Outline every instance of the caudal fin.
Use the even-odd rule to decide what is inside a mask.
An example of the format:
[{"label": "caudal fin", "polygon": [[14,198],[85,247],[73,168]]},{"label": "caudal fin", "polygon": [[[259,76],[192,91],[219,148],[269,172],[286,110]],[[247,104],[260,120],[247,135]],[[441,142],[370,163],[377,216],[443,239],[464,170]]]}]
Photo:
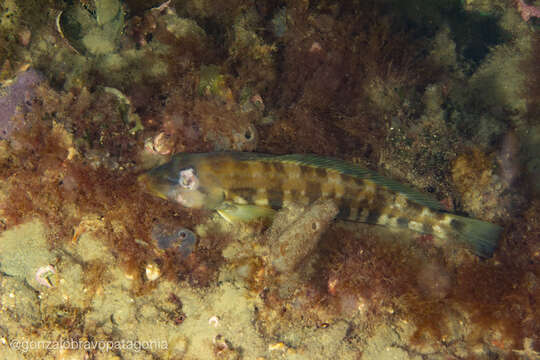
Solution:
[{"label": "caudal fin", "polygon": [[502,229],[500,226],[487,222],[475,219],[455,215],[451,215],[450,225],[457,240],[464,243],[468,247],[477,255],[484,258],[488,258],[492,256],[497,247]]}]

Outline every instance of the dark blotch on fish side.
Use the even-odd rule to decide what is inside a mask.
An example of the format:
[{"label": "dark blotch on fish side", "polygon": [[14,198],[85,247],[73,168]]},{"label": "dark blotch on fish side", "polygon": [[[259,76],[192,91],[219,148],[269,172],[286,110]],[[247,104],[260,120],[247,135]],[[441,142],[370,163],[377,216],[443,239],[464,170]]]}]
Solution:
[{"label": "dark blotch on fish side", "polygon": [[423,224],[422,225],[422,232],[428,234],[432,234],[433,232],[433,228],[431,224],[425,223]]},{"label": "dark blotch on fish side", "polygon": [[318,177],[322,179],[325,179],[327,177],[327,173],[326,169],[322,168],[315,168],[315,172]]},{"label": "dark blotch on fish side", "polygon": [[369,212],[366,222],[372,224],[376,224],[381,214],[377,211],[373,210]]},{"label": "dark blotch on fish side", "polygon": [[247,202],[252,204],[254,200],[257,193],[257,190],[253,188],[243,187],[245,188],[234,188],[230,190],[233,194],[242,198]]},{"label": "dark blotch on fish side", "polygon": [[349,218],[351,209],[350,210],[350,206],[346,204],[343,204],[339,206],[339,210],[338,217],[344,219],[345,219]]},{"label": "dark blotch on fish side", "polygon": [[460,220],[452,219],[450,222],[450,226],[457,231],[462,231],[464,227],[464,223],[459,221]]},{"label": "dark blotch on fish side", "polygon": [[277,162],[273,162],[272,164],[274,168],[277,173],[284,173],[285,171],[284,167],[281,163]]},{"label": "dark blotch on fish side", "polygon": [[310,177],[312,172],[312,168],[308,166],[303,166],[302,164],[299,168],[301,175],[304,178],[308,178]]},{"label": "dark blotch on fish side", "polygon": [[321,184],[320,182],[308,181],[306,184],[306,194],[310,202],[313,202],[320,198],[321,198],[322,194],[321,189]]},{"label": "dark blotch on fish side", "polygon": [[266,162],[261,162],[264,174],[271,174],[273,170],[272,165],[270,163]]},{"label": "dark blotch on fish side", "polygon": [[397,222],[398,226],[406,228],[407,227],[408,227],[409,220],[406,218],[402,217],[398,217],[397,220]]},{"label": "dark blotch on fish side", "polygon": [[273,209],[280,209],[283,205],[284,195],[282,190],[278,189],[270,189],[267,191],[268,201],[270,205]]},{"label": "dark blotch on fish side", "polygon": [[245,162],[238,162],[237,164],[236,162],[237,171],[242,172],[240,173],[248,172],[250,167],[249,163]]}]

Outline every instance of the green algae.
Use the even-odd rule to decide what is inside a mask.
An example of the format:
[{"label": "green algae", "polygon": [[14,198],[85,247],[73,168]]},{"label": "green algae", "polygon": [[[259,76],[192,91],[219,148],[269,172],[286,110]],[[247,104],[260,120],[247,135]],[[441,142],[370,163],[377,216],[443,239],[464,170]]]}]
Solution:
[{"label": "green algae", "polygon": [[198,92],[200,95],[213,96],[217,96],[223,99],[228,98],[228,93],[230,90],[226,85],[226,80],[225,76],[220,73],[220,68],[216,65],[203,65],[200,69],[200,78],[198,88]]}]

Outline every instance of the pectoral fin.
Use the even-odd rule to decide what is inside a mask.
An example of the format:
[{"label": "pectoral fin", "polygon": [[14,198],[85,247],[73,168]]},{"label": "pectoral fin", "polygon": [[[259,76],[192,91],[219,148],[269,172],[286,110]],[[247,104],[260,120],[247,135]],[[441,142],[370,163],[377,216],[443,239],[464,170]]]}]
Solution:
[{"label": "pectoral fin", "polygon": [[276,211],[271,208],[253,205],[244,205],[238,204],[226,203],[216,210],[224,219],[231,223],[243,222],[247,222],[255,220],[261,218],[271,218],[274,216]]}]

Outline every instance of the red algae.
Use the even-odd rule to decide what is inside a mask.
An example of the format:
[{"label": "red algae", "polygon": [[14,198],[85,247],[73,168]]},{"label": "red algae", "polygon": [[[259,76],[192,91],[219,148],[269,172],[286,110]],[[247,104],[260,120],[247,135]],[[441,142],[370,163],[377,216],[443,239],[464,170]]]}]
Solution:
[{"label": "red algae", "polygon": [[377,314],[380,322],[385,309],[393,309],[385,316],[397,316],[412,322],[417,327],[411,339],[412,344],[424,344],[430,338],[443,343],[448,337],[448,319],[456,308],[469,316],[475,328],[466,338],[470,346],[487,341],[489,346],[500,347],[494,338],[493,332],[497,330],[505,341],[504,351],[521,347],[525,338],[533,339],[538,331],[539,314],[536,305],[539,301],[537,281],[540,269],[536,260],[540,253],[536,241],[539,235],[538,222],[533,214],[537,213],[539,204],[534,204],[525,213],[523,218],[518,218],[503,242],[502,248],[494,260],[481,262],[471,259],[459,264],[449,263],[442,257],[442,253],[427,255],[404,244],[383,242],[366,233],[360,237],[351,233],[334,230],[323,239],[320,256],[324,260],[317,266],[324,266],[316,271],[317,277],[309,281],[316,281],[318,296],[307,308],[315,306],[323,299],[339,314],[350,313],[350,301],[354,302],[353,308]]},{"label": "red algae", "polygon": [[[23,126],[13,134],[8,159],[0,169],[0,173],[6,181],[7,194],[1,212],[5,226],[9,228],[36,217],[49,226],[49,238],[52,246],[61,246],[72,240],[76,242],[81,231],[95,231],[104,238],[111,251],[124,267],[126,272],[132,274],[142,284],[142,279],[139,275],[144,264],[157,256],[150,235],[151,229],[156,220],[169,221],[186,226],[193,226],[197,218],[190,214],[141,192],[136,183],[136,171],[129,162],[122,162],[122,158],[130,153],[130,142],[135,144],[136,140],[130,138],[128,125],[121,129],[123,141],[119,144],[113,137],[110,142],[97,133],[93,125],[80,121],[76,123],[65,122],[64,126],[71,128],[74,133],[69,132],[55,121],[49,119],[53,110],[65,105],[65,113],[79,113],[71,108],[82,106],[80,101],[72,102],[70,95],[58,95],[51,89],[41,88],[41,97],[33,104],[32,111],[18,120]],[[165,273],[170,273],[174,279],[182,269],[183,274],[195,274],[196,282],[205,287],[217,269],[214,263],[219,264],[219,253],[211,254],[204,251],[187,264],[173,256],[170,261],[165,256]],[[101,146],[107,149],[118,159],[117,163],[93,161],[89,157],[83,158],[79,154],[88,153],[98,139]],[[88,284],[100,284],[95,279],[100,277],[99,266],[88,264]],[[98,220],[86,230],[83,219],[89,214],[95,214]],[[72,139],[75,134],[85,134],[85,142],[74,143]],[[88,112],[93,100],[87,102],[89,107],[80,114],[81,118],[89,118],[84,112]],[[85,97],[93,97],[87,93]]]},{"label": "red algae", "polygon": [[540,253],[537,241],[539,234],[537,216],[539,204],[535,203],[511,225],[495,258],[487,261],[481,261],[470,256],[450,257],[441,249],[426,248],[412,237],[407,242],[401,236],[385,234],[383,240],[376,230],[367,229],[357,234],[340,226],[333,226],[321,239],[314,272],[303,274],[306,284],[296,291],[294,299],[281,299],[278,293],[272,290],[277,285],[267,281],[267,289],[261,293],[268,308],[260,311],[259,315],[265,333],[271,336],[283,330],[282,326],[300,321],[308,326],[316,326],[325,323],[330,325],[342,318],[369,320],[370,328],[364,330],[370,335],[379,324],[398,318],[413,324],[416,328],[410,335],[410,345],[421,352],[424,346],[452,343],[455,335],[452,329],[456,311],[469,320],[474,328],[462,336],[470,348],[483,343],[494,350],[508,352],[514,349],[522,349],[525,339],[534,339],[538,329],[539,314],[535,305],[540,300],[537,281],[540,271],[537,260]]}]

